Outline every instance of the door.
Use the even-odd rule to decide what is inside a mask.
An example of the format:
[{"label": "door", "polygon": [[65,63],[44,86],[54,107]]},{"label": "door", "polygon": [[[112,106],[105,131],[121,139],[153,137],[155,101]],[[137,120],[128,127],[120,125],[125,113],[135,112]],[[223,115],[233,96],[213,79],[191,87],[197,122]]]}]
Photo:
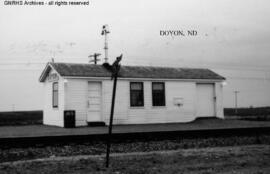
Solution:
[{"label": "door", "polygon": [[88,103],[87,122],[97,122],[101,121],[101,82],[88,82]]},{"label": "door", "polygon": [[210,117],[215,116],[215,97],[214,88],[214,84],[197,84],[197,116],[200,117]]}]

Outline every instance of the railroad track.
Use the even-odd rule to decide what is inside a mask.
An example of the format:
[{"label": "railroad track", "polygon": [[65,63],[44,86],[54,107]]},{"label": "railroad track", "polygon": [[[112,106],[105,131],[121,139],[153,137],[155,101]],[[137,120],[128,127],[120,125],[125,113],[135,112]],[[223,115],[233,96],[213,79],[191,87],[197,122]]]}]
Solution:
[{"label": "railroad track", "polygon": [[[270,135],[270,127],[251,127],[247,128],[236,128],[214,129],[188,130],[171,131],[167,131],[143,132],[121,133],[116,133],[112,134],[112,141],[115,143],[120,143],[142,141],[151,141],[170,140],[186,138],[190,138],[192,139],[197,138],[220,137],[245,136],[259,137],[261,135]],[[29,147],[44,146],[55,145],[76,144],[94,142],[105,142],[107,138],[107,134],[90,134],[88,135],[65,135],[53,136],[55,135],[47,136],[43,136],[21,137],[14,137],[0,138],[0,148],[5,148],[3,149],[18,147]]]}]

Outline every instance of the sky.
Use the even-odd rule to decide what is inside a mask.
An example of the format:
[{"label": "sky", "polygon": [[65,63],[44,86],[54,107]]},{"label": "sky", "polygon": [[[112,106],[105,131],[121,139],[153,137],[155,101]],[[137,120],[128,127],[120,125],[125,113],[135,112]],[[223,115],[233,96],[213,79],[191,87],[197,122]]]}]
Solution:
[{"label": "sky", "polygon": [[[90,0],[88,6],[11,6],[5,5],[3,0],[0,4],[0,79],[3,83],[0,87],[0,98],[10,101],[0,103],[0,111],[26,102],[16,101],[19,96],[23,97],[22,92],[16,91],[16,86],[21,84],[25,95],[30,95],[27,91],[32,88],[38,97],[30,99],[36,103],[34,108],[40,108],[42,104],[42,85],[38,83],[37,79],[45,65],[52,57],[57,62],[76,62],[85,63],[89,61],[88,56],[94,53],[102,53],[101,58],[104,59],[104,38],[101,34],[102,25],[108,24],[110,32],[108,36],[109,42],[109,62],[114,61],[115,57],[122,53],[124,55],[122,64],[129,65],[171,66],[190,67],[206,67],[214,70],[227,78],[228,84],[225,88],[225,104],[233,107],[233,91],[241,88],[243,97],[243,106],[258,105],[270,105],[270,94],[269,90],[270,84],[270,2],[266,0],[172,0],[168,1],[156,0],[145,1],[141,0]],[[191,29],[197,31],[197,36],[161,36],[159,31],[179,31],[186,32]],[[256,84],[262,84],[259,88]],[[27,107],[21,104],[21,108]],[[254,96],[258,97],[251,100]]]}]

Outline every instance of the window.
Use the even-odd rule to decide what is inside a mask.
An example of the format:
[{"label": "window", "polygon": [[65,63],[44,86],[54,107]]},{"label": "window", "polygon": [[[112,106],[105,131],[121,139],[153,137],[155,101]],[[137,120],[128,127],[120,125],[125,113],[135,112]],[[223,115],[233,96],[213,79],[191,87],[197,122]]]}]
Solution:
[{"label": "window", "polygon": [[134,107],[135,106],[144,106],[144,98],[143,87],[143,83],[141,82],[131,82],[130,85],[130,106]]},{"label": "window", "polygon": [[53,87],[52,92],[53,96],[52,94],[52,100],[53,108],[58,108],[58,82],[54,82],[52,87]]},{"label": "window", "polygon": [[153,82],[152,85],[152,100],[153,106],[165,106],[165,86],[164,82]]}]

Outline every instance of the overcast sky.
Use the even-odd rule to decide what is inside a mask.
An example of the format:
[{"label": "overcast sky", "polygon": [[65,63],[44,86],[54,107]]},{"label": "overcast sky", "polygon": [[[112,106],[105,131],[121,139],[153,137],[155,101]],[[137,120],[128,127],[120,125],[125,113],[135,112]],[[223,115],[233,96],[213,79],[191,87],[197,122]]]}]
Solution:
[{"label": "overcast sky", "polygon": [[[42,97],[42,84],[38,83],[38,78],[46,62],[50,61],[53,56],[56,62],[76,62],[87,63],[89,54],[101,53],[104,58],[104,39],[101,35],[102,25],[108,24],[111,32],[109,36],[109,59],[111,63],[120,53],[124,55],[122,64],[137,65],[148,65],[190,67],[206,67],[214,70],[227,78],[228,85],[224,89],[224,107],[234,107],[234,91],[239,90],[239,106],[269,106],[270,96],[270,0],[147,0],[90,0],[89,6],[39,6],[5,6],[4,0],[0,1],[0,78],[1,82],[0,91],[0,110],[39,110],[43,108]],[[181,30],[185,33],[189,30],[197,30],[197,36],[160,36],[160,31]]]},{"label": "overcast sky", "polygon": [[[185,0],[150,0],[146,1],[140,0],[116,0],[112,1],[98,0],[90,0],[90,5],[77,7],[73,6],[4,6],[2,0],[0,11],[0,63],[13,62],[48,62],[53,56],[57,61],[72,62],[87,62],[89,54],[97,52],[104,54],[103,47],[104,38],[100,35],[102,24],[108,24],[111,31],[109,35],[109,53],[110,61],[114,60],[117,55],[124,53],[123,63],[129,64],[166,65],[206,65],[256,67],[270,68],[270,2],[266,0]],[[160,30],[194,30],[198,31],[198,36],[160,36]]]}]

